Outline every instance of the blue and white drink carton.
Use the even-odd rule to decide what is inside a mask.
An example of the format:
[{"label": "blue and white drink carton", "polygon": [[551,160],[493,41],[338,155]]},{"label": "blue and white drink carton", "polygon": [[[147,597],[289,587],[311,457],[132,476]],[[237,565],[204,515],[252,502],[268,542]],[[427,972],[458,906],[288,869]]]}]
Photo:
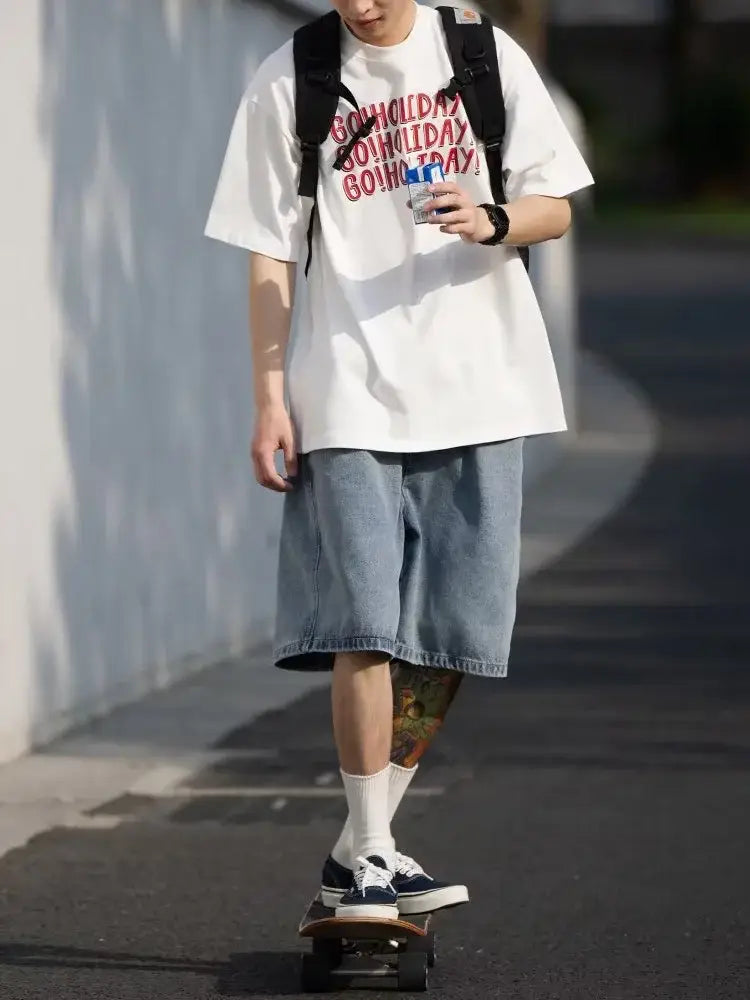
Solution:
[{"label": "blue and white drink carton", "polygon": [[411,166],[407,168],[407,182],[409,186],[410,196],[415,224],[421,224],[429,222],[430,214],[424,210],[424,206],[436,196],[427,189],[430,184],[445,181],[442,165],[438,162],[432,162],[419,166]]}]

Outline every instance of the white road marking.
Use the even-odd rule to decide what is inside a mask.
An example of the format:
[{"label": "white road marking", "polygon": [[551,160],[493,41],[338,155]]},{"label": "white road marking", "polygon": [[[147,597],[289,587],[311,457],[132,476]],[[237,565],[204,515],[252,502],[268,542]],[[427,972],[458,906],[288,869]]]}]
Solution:
[{"label": "white road marking", "polygon": [[142,774],[128,789],[128,793],[135,795],[154,796],[165,795],[170,789],[186,780],[197,772],[214,764],[230,760],[276,759],[279,751],[272,749],[258,749],[254,750],[226,751],[212,750],[189,754],[178,760],[164,762]]},{"label": "white road marking", "polygon": [[[218,797],[261,798],[340,798],[345,796],[344,788],[334,788],[307,786],[265,786],[263,787],[228,787],[206,788],[171,787],[153,796],[161,798],[188,798],[192,799]],[[441,787],[426,787],[408,790],[405,797],[422,798],[436,797],[444,794],[445,789]]]},{"label": "white road marking", "polygon": [[86,830],[108,830],[116,828],[122,823],[123,817],[115,815],[108,815],[90,816],[82,814],[79,814],[64,818],[60,825],[69,829]]},{"label": "white road marking", "polygon": [[318,775],[315,779],[315,786],[329,786],[335,782],[338,776],[334,771],[328,771]]},{"label": "white road marking", "polygon": [[141,796],[162,796],[168,793],[174,786],[190,777],[195,771],[193,764],[167,764],[159,766],[147,772],[138,778],[128,789],[129,794]]}]

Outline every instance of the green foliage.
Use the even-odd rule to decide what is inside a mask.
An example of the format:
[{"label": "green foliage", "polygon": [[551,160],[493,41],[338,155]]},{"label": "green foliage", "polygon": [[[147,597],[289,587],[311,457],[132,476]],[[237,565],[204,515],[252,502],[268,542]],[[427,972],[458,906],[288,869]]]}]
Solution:
[{"label": "green foliage", "polygon": [[709,192],[742,192],[750,189],[750,89],[741,81],[721,71],[711,71],[694,78],[683,87],[681,99],[666,130],[665,138],[678,167],[684,195],[693,196]]}]

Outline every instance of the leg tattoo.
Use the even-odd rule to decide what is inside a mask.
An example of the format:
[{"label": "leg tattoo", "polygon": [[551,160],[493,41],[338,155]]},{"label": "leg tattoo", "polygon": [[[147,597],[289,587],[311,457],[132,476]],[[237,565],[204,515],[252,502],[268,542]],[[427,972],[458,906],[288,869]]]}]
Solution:
[{"label": "leg tattoo", "polygon": [[394,698],[393,739],[390,760],[401,767],[413,768],[434,739],[457,692],[463,678],[462,674],[453,670],[414,666],[410,664],[399,663],[392,675]]}]

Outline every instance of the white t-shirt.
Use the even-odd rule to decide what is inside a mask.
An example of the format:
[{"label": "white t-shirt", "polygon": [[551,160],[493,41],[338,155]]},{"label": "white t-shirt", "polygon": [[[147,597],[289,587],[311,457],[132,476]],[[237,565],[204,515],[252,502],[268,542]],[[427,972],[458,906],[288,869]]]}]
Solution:
[{"label": "white t-shirt", "polygon": [[[342,26],[342,79],[365,110],[380,117],[370,138],[360,141],[342,171],[331,168],[338,152],[359,124],[354,109],[342,99],[328,139],[321,148],[318,211],[311,268],[288,353],[287,386],[299,452],[335,447],[402,452],[431,450],[566,430],[563,405],[543,318],[523,263],[514,247],[469,244],[431,224],[415,225],[405,182],[405,164],[442,159],[446,176],[466,189],[476,204],[493,201],[483,148],[475,139],[461,101],[436,97],[453,75],[439,13],[417,3],[414,29],[403,43],[385,48],[363,43]],[[291,40],[264,61],[239,105],[205,231],[206,235],[280,260],[305,262],[307,224],[312,201],[297,196],[301,155],[295,135],[293,50]],[[563,197],[594,182],[528,55],[505,32],[495,30],[507,113],[504,159],[507,200],[533,194]]]}]

